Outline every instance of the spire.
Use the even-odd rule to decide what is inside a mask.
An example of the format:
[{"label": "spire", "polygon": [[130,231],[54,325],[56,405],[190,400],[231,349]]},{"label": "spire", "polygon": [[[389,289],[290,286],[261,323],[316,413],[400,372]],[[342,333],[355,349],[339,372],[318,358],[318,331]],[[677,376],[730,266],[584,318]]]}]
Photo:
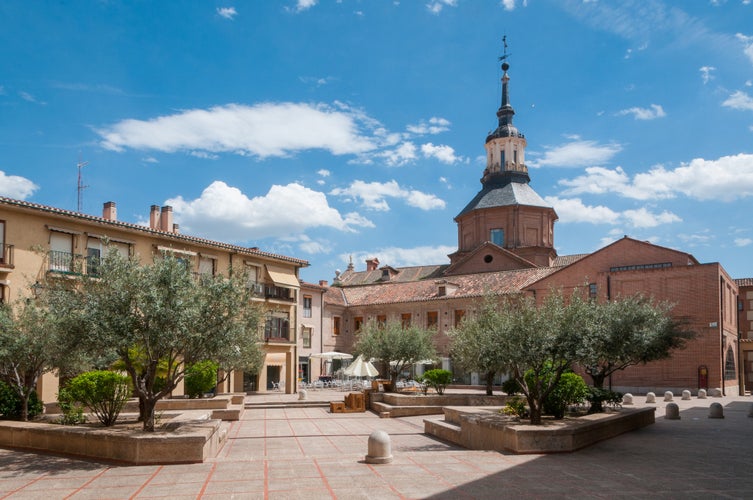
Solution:
[{"label": "spire", "polygon": [[507,53],[507,47],[506,36],[503,36],[504,51],[502,56],[498,60],[502,61],[501,68],[503,72],[502,80],[502,94],[500,107],[496,113],[498,120],[498,128],[487,137],[487,142],[493,138],[510,137],[518,137],[523,138],[524,136],[513,124],[513,118],[515,111],[510,103],[509,92],[509,76],[507,72],[510,66],[507,62],[507,58],[511,55]]},{"label": "spire", "polygon": [[503,37],[504,53],[498,60],[502,61],[501,68],[503,72],[501,104],[496,113],[498,120],[498,127],[487,136],[485,146],[487,153],[487,164],[481,180],[483,185],[503,185],[510,182],[523,183],[531,182],[524,161],[524,153],[526,145],[525,137],[513,124],[514,109],[510,103],[509,86],[510,79],[508,72],[510,66],[507,61],[510,55],[507,51],[506,36]]}]

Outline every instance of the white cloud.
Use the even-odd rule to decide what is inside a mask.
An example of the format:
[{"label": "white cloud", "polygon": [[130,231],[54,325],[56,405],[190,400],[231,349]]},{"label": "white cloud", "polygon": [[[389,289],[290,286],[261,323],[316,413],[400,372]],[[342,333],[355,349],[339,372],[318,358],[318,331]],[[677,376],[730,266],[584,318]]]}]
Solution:
[{"label": "white cloud", "polygon": [[449,6],[454,7],[457,5],[457,0],[434,0],[429,2],[426,6],[429,11],[434,14],[439,14],[445,6]]},{"label": "white cloud", "polygon": [[649,108],[644,108],[634,107],[622,110],[617,113],[618,116],[633,115],[635,120],[652,120],[657,118],[661,118],[667,116],[661,105],[651,104]]},{"label": "white cloud", "polygon": [[214,107],[207,110],[196,109],[146,120],[126,119],[96,131],[102,136],[101,145],[108,150],[122,151],[127,148],[168,152],[183,151],[204,151],[210,153],[229,153],[255,155],[260,157],[285,156],[302,150],[315,149],[324,149],[336,155],[365,153],[372,150],[377,146],[374,138],[361,135],[361,127],[370,127],[373,121],[359,112],[349,109],[335,109],[329,106],[291,103],[264,103],[251,106],[232,104]]},{"label": "white cloud", "polygon": [[37,104],[46,105],[46,102],[40,101],[34,96],[31,94],[27,92],[23,91],[19,91],[18,96],[22,99],[28,102]]},{"label": "white cloud", "polygon": [[414,161],[417,157],[416,153],[417,149],[415,145],[411,142],[404,142],[394,150],[386,150],[375,155],[385,159],[388,166],[400,166],[408,163]]},{"label": "white cloud", "polygon": [[150,163],[155,164],[160,162],[155,158],[150,156],[142,159],[142,162],[146,163]]},{"label": "white cloud", "polygon": [[402,267],[427,265],[428,262],[435,265],[449,263],[447,255],[454,252],[458,249],[453,246],[440,245],[435,247],[427,246],[420,246],[411,248],[389,247],[366,251],[359,251],[340,255],[340,258],[347,263],[352,257],[357,271],[365,268],[365,260],[375,257],[379,259],[380,265],[389,265],[393,267]]},{"label": "white cloud", "polygon": [[742,91],[736,91],[727,98],[721,105],[728,107],[735,109],[753,111],[753,97]]},{"label": "white cloud", "polygon": [[710,80],[714,79],[714,75],[711,74],[717,69],[715,67],[711,66],[703,66],[698,70],[701,72],[703,84],[707,84]]},{"label": "white cloud", "polygon": [[749,246],[753,243],[753,239],[749,238],[735,238],[734,241],[735,246],[740,247],[744,247]]},{"label": "white cloud", "polygon": [[736,37],[743,45],[743,51],[746,56],[750,59],[751,63],[753,63],[753,36],[746,36],[740,33],[736,33]]},{"label": "white cloud", "polygon": [[328,177],[332,174],[331,173],[329,170],[325,169],[321,169],[317,171],[317,174],[322,177]]},{"label": "white cloud", "polygon": [[[529,166],[534,167],[550,166],[567,167],[579,167],[590,166],[607,162],[618,153],[622,150],[621,145],[615,143],[609,144],[600,144],[595,141],[587,140],[582,140],[577,136],[570,137],[572,142],[557,146],[548,148],[540,159],[529,161]],[[532,157],[537,156],[532,153]]]},{"label": "white cloud", "polygon": [[357,200],[366,208],[377,211],[387,211],[391,210],[386,198],[402,199],[409,205],[424,210],[441,209],[445,208],[445,202],[434,195],[415,190],[401,188],[395,180],[383,183],[377,182],[366,182],[357,179],[348,188],[334,188],[329,194]]},{"label": "white cloud", "polygon": [[601,205],[596,206],[584,204],[582,200],[577,198],[564,199],[550,196],[544,199],[553,206],[559,217],[561,223],[572,223],[577,222],[595,224],[606,224],[615,225],[622,224],[637,228],[648,228],[670,223],[682,221],[679,217],[667,211],[659,213],[653,213],[645,207],[638,209],[618,212]]},{"label": "white cloud", "polygon": [[16,199],[24,200],[32,195],[39,187],[30,180],[20,176],[10,175],[6,175],[4,171],[0,171],[0,196],[4,196]]},{"label": "white cloud", "polygon": [[224,18],[231,20],[237,15],[237,10],[233,7],[218,7],[216,10],[218,14],[219,15]]},{"label": "white cloud", "polygon": [[407,125],[407,130],[412,133],[421,135],[430,134],[437,134],[448,131],[451,123],[446,119],[438,117],[432,117],[427,121],[421,120],[418,125]]},{"label": "white cloud", "polygon": [[421,146],[421,150],[425,158],[435,158],[443,163],[452,164],[465,160],[461,157],[456,156],[453,148],[446,145],[435,145],[431,143],[426,143]]},{"label": "white cloud", "polygon": [[295,8],[291,9],[295,12],[302,12],[307,10],[315,6],[318,2],[318,0],[297,0]]},{"label": "white cloud", "polygon": [[727,156],[714,160],[695,159],[674,169],[668,170],[662,165],[653,166],[648,172],[638,173],[631,180],[622,168],[618,167],[613,170],[599,167],[587,168],[585,175],[569,180],[560,180],[559,184],[568,187],[562,193],[566,195],[615,193],[623,197],[641,200],[662,199],[673,198],[680,194],[699,200],[711,200],[732,201],[753,196],[753,154],[739,154],[734,156]]},{"label": "white cloud", "polygon": [[331,242],[324,240],[312,240],[309,236],[302,234],[303,235],[280,239],[283,241],[296,243],[301,251],[308,254],[326,254],[331,252]]},{"label": "white cloud", "polygon": [[356,213],[342,215],[329,205],[324,193],[315,191],[294,182],[285,186],[273,185],[266,195],[249,198],[237,188],[229,186],[221,181],[214,181],[195,200],[186,200],[180,196],[167,200],[164,204],[173,206],[176,221],[187,232],[222,241],[242,242],[271,237],[279,238],[298,235],[310,228],[327,227],[347,232],[355,232],[362,227],[374,227],[372,222]]},{"label": "white cloud", "polygon": [[501,0],[501,4],[504,8],[505,10],[510,11],[514,10],[515,8],[515,0]]}]

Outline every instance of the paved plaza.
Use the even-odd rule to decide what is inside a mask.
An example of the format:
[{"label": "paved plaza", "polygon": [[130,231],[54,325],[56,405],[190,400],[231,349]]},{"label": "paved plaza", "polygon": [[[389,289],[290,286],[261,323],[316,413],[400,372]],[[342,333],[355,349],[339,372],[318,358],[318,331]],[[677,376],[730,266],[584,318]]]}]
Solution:
[{"label": "paved plaza", "polygon": [[[20,499],[223,498],[262,499],[401,498],[465,499],[484,498],[753,498],[753,418],[747,417],[753,397],[729,397],[684,401],[674,398],[681,410],[681,420],[664,420],[664,401],[657,401],[656,424],[570,454],[542,455],[520,455],[466,450],[423,434],[423,417],[381,419],[371,412],[356,414],[330,414],[326,408],[257,408],[246,410],[242,420],[231,425],[227,443],[216,458],[201,464],[160,466],[124,466],[94,461],[0,449],[0,498]],[[394,460],[391,464],[375,465],[365,463],[369,435],[375,430],[385,430],[391,437]],[[296,401],[297,395],[278,394],[247,396],[247,402]],[[343,393],[325,390],[309,392],[309,400],[342,400]],[[724,404],[725,419],[708,419],[708,406],[715,401]],[[636,406],[645,406],[644,396],[635,396]]]}]

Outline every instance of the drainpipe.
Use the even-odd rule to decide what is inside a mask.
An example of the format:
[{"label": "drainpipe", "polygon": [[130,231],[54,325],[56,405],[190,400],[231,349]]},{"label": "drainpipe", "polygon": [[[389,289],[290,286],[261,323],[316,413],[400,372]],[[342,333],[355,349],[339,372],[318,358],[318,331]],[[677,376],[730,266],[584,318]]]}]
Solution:
[{"label": "drainpipe", "polygon": [[721,369],[722,381],[721,385],[722,395],[726,396],[726,361],[724,345],[724,321],[723,323],[724,315],[724,280],[722,276],[720,276],[720,309],[719,320],[720,342],[721,364]]}]

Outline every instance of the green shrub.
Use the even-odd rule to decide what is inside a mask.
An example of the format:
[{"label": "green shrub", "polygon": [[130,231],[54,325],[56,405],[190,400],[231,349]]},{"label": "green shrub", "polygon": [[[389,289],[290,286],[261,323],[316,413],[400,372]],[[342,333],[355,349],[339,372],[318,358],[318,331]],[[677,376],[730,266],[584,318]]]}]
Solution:
[{"label": "green shrub", "polygon": [[517,380],[513,378],[509,378],[502,383],[501,388],[504,393],[511,396],[521,393],[521,389],[520,385]]},{"label": "green shrub", "polygon": [[426,371],[421,378],[427,385],[435,389],[439,396],[443,394],[447,386],[452,383],[452,374],[450,371],[441,369],[434,369]]},{"label": "green shrub", "polygon": [[76,425],[86,422],[86,418],[83,413],[83,408],[81,404],[73,400],[69,390],[65,388],[61,388],[58,394],[58,404],[61,411],[60,424],[65,425]]},{"label": "green shrub", "polygon": [[217,377],[218,365],[216,362],[207,360],[195,363],[186,369],[184,382],[186,394],[191,398],[197,398],[210,391],[216,387],[217,383]]},{"label": "green shrub", "polygon": [[128,376],[110,371],[93,371],[81,374],[69,381],[66,387],[71,401],[78,402],[92,411],[104,426],[111,426],[115,424],[120,412],[131,394]]},{"label": "green shrub", "polygon": [[611,407],[620,407],[622,402],[622,393],[598,388],[590,386],[587,398],[590,404],[589,413],[598,413],[604,411],[604,405]]},{"label": "green shrub", "polygon": [[557,419],[563,419],[568,406],[572,404],[581,404],[586,400],[589,394],[589,388],[581,376],[571,372],[567,372],[562,374],[557,384],[549,394],[543,403],[543,413],[552,415]]},{"label": "green shrub", "polygon": [[525,418],[528,414],[525,398],[518,396],[513,396],[507,400],[506,404],[502,411],[505,415],[509,415],[514,416],[521,418]]},{"label": "green shrub", "polygon": [[[15,420],[20,419],[22,414],[22,400],[17,391],[9,385],[0,381],[0,418]],[[38,397],[36,391],[32,391],[29,397],[28,406],[28,418],[30,419],[42,413],[44,409],[42,401]]]}]

